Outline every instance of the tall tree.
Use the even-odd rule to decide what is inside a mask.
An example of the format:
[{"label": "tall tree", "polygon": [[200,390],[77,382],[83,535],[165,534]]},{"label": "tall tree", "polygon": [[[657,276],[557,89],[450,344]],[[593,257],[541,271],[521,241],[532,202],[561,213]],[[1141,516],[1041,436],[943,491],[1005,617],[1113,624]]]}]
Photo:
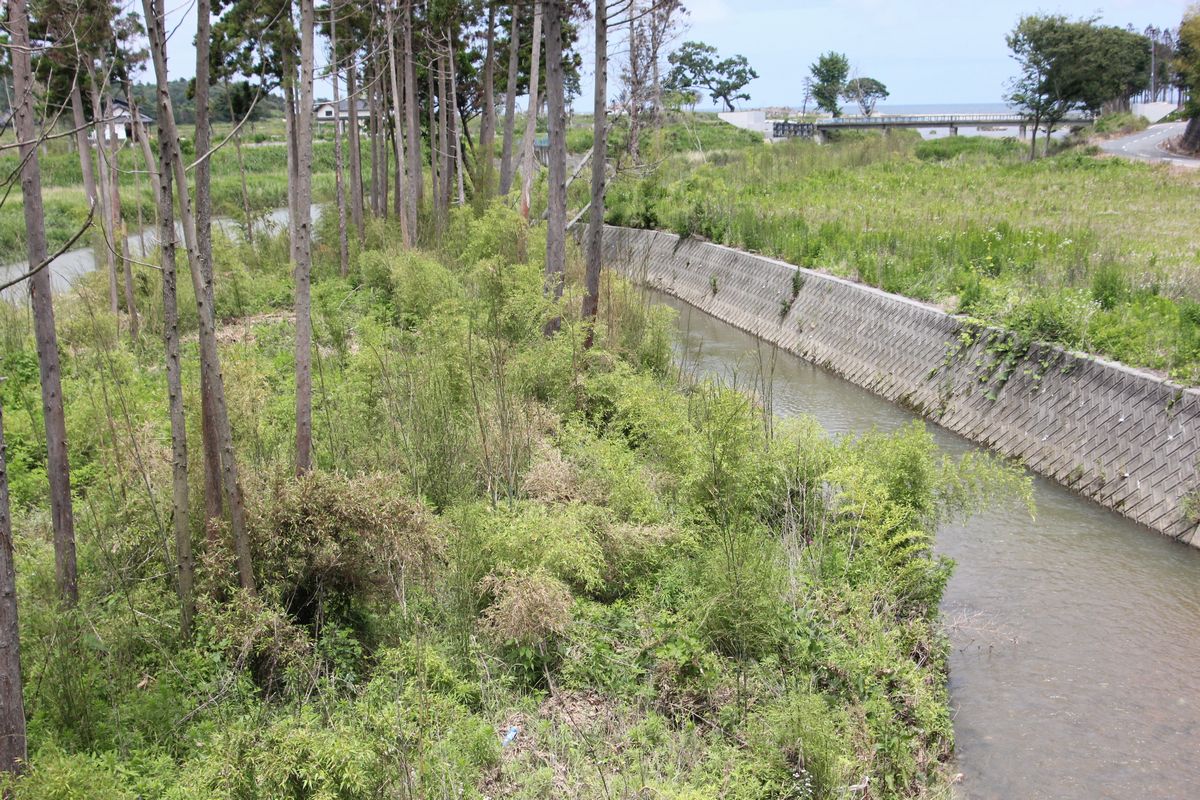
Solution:
[{"label": "tall tree", "polygon": [[543,5],[539,1],[535,6],[531,44],[532,54],[529,89],[529,102],[527,107],[525,132],[522,144],[522,185],[519,208],[523,217],[528,220],[530,212],[532,186],[536,167],[534,147],[536,134],[536,120],[539,103],[538,92],[541,38],[542,40]]},{"label": "tall tree", "polygon": [[513,145],[515,121],[515,105],[517,90],[517,74],[519,66],[520,18],[520,10],[522,6],[518,3],[513,3],[511,10],[511,28],[509,45],[505,99],[505,111],[501,161],[500,194],[506,196],[511,189],[513,175]]},{"label": "tall tree", "polygon": [[484,104],[480,128],[479,152],[480,156],[477,168],[478,184],[475,188],[478,195],[488,199],[494,192],[495,173],[494,160],[494,143],[496,123],[494,69],[495,53],[494,53],[497,6],[496,0],[491,0],[488,4],[485,38],[485,48],[482,92]]},{"label": "tall tree", "polygon": [[[76,549],[63,395],[49,269],[41,269],[30,278],[30,291],[39,364],[47,454],[46,468],[49,484],[58,591],[67,605],[74,606],[78,600]],[[11,0],[8,6],[15,107],[15,127],[22,167],[20,172],[29,265],[43,265],[47,258],[38,146],[38,135],[35,119],[28,9],[26,0]]]},{"label": "tall tree", "polygon": [[[562,298],[566,256],[567,169],[566,164],[566,118],[563,61],[563,21],[567,13],[563,0],[541,0],[545,19],[547,108],[549,140],[549,165],[547,215],[548,220],[545,271],[545,293],[556,302]],[[561,319],[557,314],[545,326],[545,335],[552,335],[560,329]]]},{"label": "tall tree", "polygon": [[300,0],[300,70],[299,103],[295,116],[295,130],[297,159],[294,189],[296,200],[296,216],[290,222],[296,234],[295,275],[295,303],[296,471],[301,474],[308,472],[312,465],[312,382],[311,369],[312,347],[311,298],[312,239],[311,226],[313,139],[313,107],[315,12],[313,0]]},{"label": "tall tree", "polygon": [[201,392],[211,393],[215,429],[221,452],[222,482],[228,507],[240,582],[244,590],[254,594],[256,588],[238,469],[227,408],[217,346],[211,281],[206,282],[201,270],[196,230],[186,183],[186,166],[182,155],[169,87],[166,54],[165,14],[160,0],[142,0],[156,81],[159,134],[159,145],[168,151],[177,202],[185,240],[197,313],[200,355],[211,378],[208,382],[201,381]]},{"label": "tall tree", "polygon": [[587,243],[585,279],[585,292],[582,303],[581,316],[587,327],[584,346],[590,349],[594,338],[594,328],[598,311],[602,257],[602,246],[605,204],[608,128],[607,117],[608,41],[608,0],[595,0],[594,13],[595,35],[595,70],[593,108],[593,138],[590,217],[587,233]]},{"label": "tall tree", "polygon": [[[179,339],[179,318],[177,300],[176,238],[173,207],[170,147],[160,147],[156,186],[163,310],[163,328],[172,450],[172,519],[176,553],[177,585],[181,608],[181,637],[190,638],[194,613],[194,568],[189,521],[189,500],[187,434],[183,394]],[[160,143],[164,131],[160,123]]]},{"label": "tall tree", "polygon": [[[420,143],[419,108],[417,98],[416,56],[413,40],[413,0],[406,0],[402,30],[404,57],[404,84],[407,134],[410,145],[407,153],[409,174],[412,178],[413,202],[418,210],[422,204],[424,195],[424,184]],[[431,151],[433,141],[431,128],[430,133]],[[429,101],[432,104],[432,94]]]},{"label": "tall tree", "polygon": [[810,67],[810,73],[813,80],[812,95],[817,107],[836,117],[842,115],[838,100],[842,95],[849,72],[849,62],[845,55],[831,51],[823,54]]},{"label": "tall tree", "polygon": [[[18,604],[6,461],[6,452],[3,423],[3,409],[0,407],[0,772],[16,773],[22,771],[26,757],[26,721],[24,712],[18,616]],[[10,31],[17,40],[13,6],[24,0],[15,0],[10,4],[9,19]]]},{"label": "tall tree", "polygon": [[[330,74],[333,92],[334,118],[334,167],[338,229],[339,274],[344,277],[348,274],[349,262],[346,197],[343,164],[340,88],[341,77],[338,48],[337,27],[338,10],[335,1],[331,0],[329,6]],[[347,105],[354,105],[356,98],[349,98]]]},{"label": "tall tree", "polygon": [[667,58],[672,66],[667,82],[674,90],[703,89],[708,91],[713,101],[721,101],[727,111],[733,111],[736,100],[748,100],[751,96],[743,89],[759,76],[742,54],[721,60],[715,47],[699,42],[685,43]]},{"label": "tall tree", "polygon": [[885,99],[889,96],[889,92],[883,83],[873,78],[867,77],[858,77],[848,81],[843,90],[843,96],[847,101],[856,103],[864,116],[871,116],[878,102]]},{"label": "tall tree", "polygon": [[1184,107],[1184,113],[1190,119],[1179,144],[1186,152],[1200,152],[1200,4],[1189,6],[1184,16],[1179,29],[1177,54],[1174,65],[1181,87],[1189,92],[1189,98]]},{"label": "tall tree", "polygon": [[401,236],[406,245],[410,246],[414,243],[415,209],[415,198],[410,198],[410,190],[407,184],[405,174],[408,168],[404,142],[405,125],[400,75],[401,69],[396,51],[396,27],[394,23],[392,0],[387,0],[386,11],[386,28],[388,55],[388,76],[391,90],[395,155],[397,164],[396,177],[396,210],[400,223]]}]

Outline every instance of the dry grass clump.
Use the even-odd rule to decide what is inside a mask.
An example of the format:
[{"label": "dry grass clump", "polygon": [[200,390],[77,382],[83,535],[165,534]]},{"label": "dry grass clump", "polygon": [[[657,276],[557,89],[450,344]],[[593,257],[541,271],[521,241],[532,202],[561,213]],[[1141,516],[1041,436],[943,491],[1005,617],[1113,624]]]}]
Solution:
[{"label": "dry grass clump", "polygon": [[484,579],[482,588],[496,598],[484,612],[481,625],[487,636],[497,642],[523,645],[538,645],[565,633],[572,620],[572,597],[570,591],[562,581],[543,573],[511,573],[504,575],[491,575]]}]

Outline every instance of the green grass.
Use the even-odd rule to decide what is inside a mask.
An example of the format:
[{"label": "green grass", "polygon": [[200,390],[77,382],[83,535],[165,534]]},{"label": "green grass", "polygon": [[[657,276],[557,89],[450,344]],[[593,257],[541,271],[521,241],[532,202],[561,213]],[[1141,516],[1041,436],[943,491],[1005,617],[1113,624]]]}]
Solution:
[{"label": "green grass", "polygon": [[609,194],[609,220],[616,224],[664,228],[771,255],[924,300],[1044,339],[1162,372],[1188,384],[1200,383],[1200,332],[1194,310],[1200,291],[1200,242],[1195,235],[1194,208],[1200,177],[1115,159],[1097,158],[1073,151],[1029,164],[1017,143],[964,137],[919,143],[903,137],[873,137],[831,146],[798,142],[727,153],[704,164],[676,157],[644,181],[620,180]]}]

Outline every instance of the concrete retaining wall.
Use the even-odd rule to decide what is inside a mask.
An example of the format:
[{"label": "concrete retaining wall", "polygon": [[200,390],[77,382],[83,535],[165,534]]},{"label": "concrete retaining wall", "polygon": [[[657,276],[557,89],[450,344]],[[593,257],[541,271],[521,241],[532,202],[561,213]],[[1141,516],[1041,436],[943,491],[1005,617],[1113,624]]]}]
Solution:
[{"label": "concrete retaining wall", "polygon": [[824,367],[975,442],[1021,460],[1033,469],[1140,523],[1199,547],[1200,486],[1196,474],[1200,445],[1200,394],[1149,374],[1040,343],[1029,344],[1010,333],[969,323],[925,304],[761,256],[660,232],[608,227],[604,243],[606,264],[642,283],[668,293],[724,321]]}]

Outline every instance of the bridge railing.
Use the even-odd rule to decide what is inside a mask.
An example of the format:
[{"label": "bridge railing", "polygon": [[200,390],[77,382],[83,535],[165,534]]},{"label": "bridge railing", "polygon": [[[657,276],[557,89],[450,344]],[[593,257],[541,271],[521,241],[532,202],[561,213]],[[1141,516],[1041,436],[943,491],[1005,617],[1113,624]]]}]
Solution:
[{"label": "bridge railing", "polygon": [[[1015,112],[994,114],[955,114],[847,116],[818,119],[814,124],[819,127],[849,127],[899,125],[907,125],[956,126],[969,127],[973,125],[1001,124],[1027,124],[1033,121],[1028,117]],[[1094,116],[1087,114],[1072,114],[1062,118],[1059,122],[1093,122]]]}]

